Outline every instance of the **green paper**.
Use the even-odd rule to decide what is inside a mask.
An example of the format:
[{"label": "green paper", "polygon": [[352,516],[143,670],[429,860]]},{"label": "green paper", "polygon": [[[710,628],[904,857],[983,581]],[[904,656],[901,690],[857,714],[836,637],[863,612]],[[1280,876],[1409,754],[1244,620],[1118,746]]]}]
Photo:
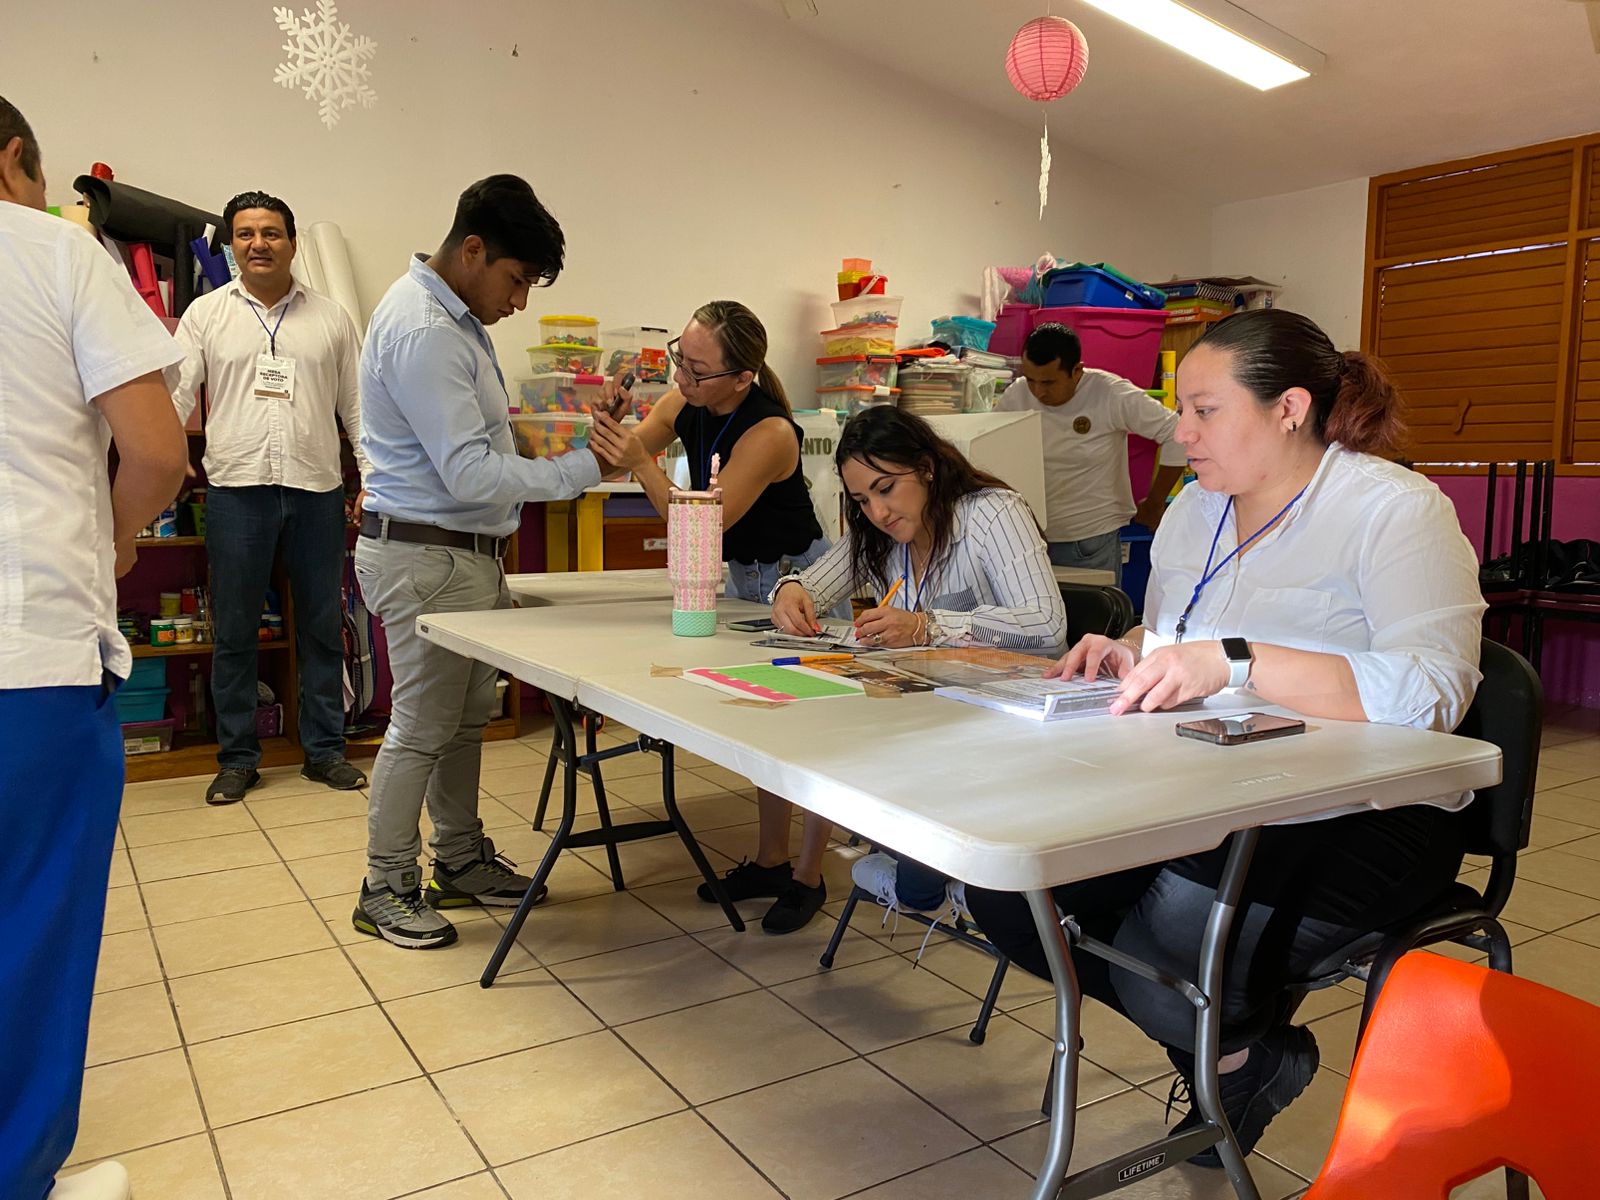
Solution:
[{"label": "green paper", "polygon": [[715,668],[715,673],[792,696],[797,700],[804,700],[859,695],[863,692],[861,688],[839,680],[821,677],[808,672],[771,664],[752,664],[743,666]]}]

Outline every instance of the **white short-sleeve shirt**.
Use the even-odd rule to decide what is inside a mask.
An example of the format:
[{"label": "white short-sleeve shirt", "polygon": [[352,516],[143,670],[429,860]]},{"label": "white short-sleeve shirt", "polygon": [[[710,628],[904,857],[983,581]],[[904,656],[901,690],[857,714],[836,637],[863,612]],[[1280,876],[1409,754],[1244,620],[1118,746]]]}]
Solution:
[{"label": "white short-sleeve shirt", "polygon": [[88,233],[61,218],[0,200],[0,508],[0,689],[96,685],[104,668],[125,679],[131,670],[131,652],[116,628],[116,586],[108,464],[109,428],[92,401],[111,390],[151,372],[164,371],[170,388],[183,352],[135,291],[126,273]]},{"label": "white short-sleeve shirt", "polygon": [[995,411],[1036,412],[1041,415],[1046,495],[1046,539],[1051,542],[1079,541],[1114,532],[1127,523],[1136,511],[1128,464],[1128,434],[1137,434],[1160,444],[1159,463],[1181,467],[1186,461],[1184,449],[1173,440],[1178,416],[1128,380],[1104,370],[1086,367],[1072,399],[1062,406],[1045,406],[1033,397],[1025,378],[1012,382],[995,405]]}]

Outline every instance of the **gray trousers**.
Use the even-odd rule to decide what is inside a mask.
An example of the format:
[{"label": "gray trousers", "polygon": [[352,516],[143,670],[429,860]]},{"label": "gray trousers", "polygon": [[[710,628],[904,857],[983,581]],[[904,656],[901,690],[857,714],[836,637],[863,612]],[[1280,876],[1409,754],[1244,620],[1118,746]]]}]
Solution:
[{"label": "gray trousers", "polygon": [[372,772],[369,793],[369,883],[380,886],[387,871],[416,866],[421,851],[420,814],[425,799],[433,829],[430,845],[433,858],[454,865],[475,858],[483,836],[478,806],[482,737],[495,701],[497,669],[453,653],[419,637],[415,619],[425,614],[511,607],[510,595],[499,560],[467,550],[361,537],[356,544],[355,571],[367,607],[382,619],[392,675],[391,720]]}]

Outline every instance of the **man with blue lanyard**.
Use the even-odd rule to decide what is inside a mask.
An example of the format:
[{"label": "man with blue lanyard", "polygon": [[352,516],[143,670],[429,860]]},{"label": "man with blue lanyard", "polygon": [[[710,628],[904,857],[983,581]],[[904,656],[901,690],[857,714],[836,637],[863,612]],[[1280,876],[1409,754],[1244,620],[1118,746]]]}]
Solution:
[{"label": "man with blue lanyard", "polygon": [[[8,886],[18,898],[0,955],[0,1197],[12,1200],[128,1200],[129,1173],[110,1161],[55,1181],[76,1139],[90,1012],[124,772],[123,743],[112,693],[133,668],[129,648],[116,627],[116,579],[135,563],[135,536],[177,494],[188,458],[184,434],[172,411],[164,374],[174,375],[182,352],[131,286],[128,275],[90,235],[45,211],[45,181],[38,143],[20,111],[0,97],[0,464],[0,730],[0,844],[5,847]],[[107,442],[115,445],[119,460],[114,484],[107,476]]]},{"label": "man with blue lanyard", "polygon": [[[337,302],[299,286],[290,273],[297,246],[294,214],[282,200],[261,192],[244,192],[228,202],[221,219],[240,273],[235,281],[197,299],[183,314],[177,334],[187,357],[173,400],[186,422],[205,384],[207,397],[204,465],[208,487],[206,537],[211,577],[215,651],[212,663],[212,694],[219,746],[219,772],[206,790],[208,804],[236,803],[259,782],[260,743],[257,736],[258,630],[275,558],[280,550],[294,601],[303,777],[342,791],[359,788],[367,777],[344,758],[342,585],[346,548],[346,502],[339,423],[355,445],[361,432],[358,378],[359,338],[351,317]],[[365,461],[357,448],[356,465],[364,474]]]},{"label": "man with blue lanyard", "polygon": [[[356,554],[356,573],[366,603],[383,621],[393,682],[390,725],[374,766],[369,802],[368,869],[353,916],[355,929],[405,948],[432,949],[456,941],[456,930],[434,907],[517,906],[532,882],[499,859],[477,816],[482,740],[496,694],[497,670],[421,639],[415,627],[420,614],[510,607],[501,558],[526,500],[573,499],[613,467],[585,448],[547,460],[518,457],[507,416],[510,397],[486,326],[525,308],[531,288],[554,282],[564,262],[564,237],[558,224],[520,177],[499,174],[475,183],[460,196],[451,232],[432,256],[419,254],[374,310],[361,363],[367,498]],[[421,807],[427,799],[433,872],[424,895],[419,867]]]}]

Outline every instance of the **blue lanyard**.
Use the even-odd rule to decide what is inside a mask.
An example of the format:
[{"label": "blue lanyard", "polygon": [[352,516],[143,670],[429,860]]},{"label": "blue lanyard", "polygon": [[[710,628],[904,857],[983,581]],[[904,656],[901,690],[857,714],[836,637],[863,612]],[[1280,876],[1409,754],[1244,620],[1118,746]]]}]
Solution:
[{"label": "blue lanyard", "polygon": [[[737,407],[729,416],[709,446],[704,449],[702,457],[702,482],[700,486],[701,490],[709,489],[711,472],[710,467],[710,461],[717,446],[738,412]],[[706,409],[702,408],[699,411],[699,431],[703,440]]]},{"label": "blue lanyard", "polygon": [[270,350],[273,357],[276,358],[275,340],[277,332],[281,325],[288,308],[288,300],[286,299],[273,328],[269,331],[257,305],[253,300],[246,300],[264,331],[268,333]]},{"label": "blue lanyard", "polygon": [[1309,487],[1309,483],[1289,501],[1279,513],[1249,537],[1243,540],[1213,570],[1212,562],[1221,532],[1232,510],[1234,498],[1230,497],[1216,528],[1204,571],[1194,589],[1190,600],[1177,621],[1175,631],[1175,642],[1181,642],[1185,634],[1188,619],[1200,597],[1205,586],[1248,546],[1260,537],[1289,511],[1303,496]]},{"label": "blue lanyard", "polygon": [[925,564],[921,582],[917,585],[914,598],[910,588],[910,576],[911,572],[909,546],[908,544],[903,547],[903,560],[902,587],[908,601],[906,608],[907,612],[915,612],[920,608],[922,595],[931,574],[932,562]]}]

